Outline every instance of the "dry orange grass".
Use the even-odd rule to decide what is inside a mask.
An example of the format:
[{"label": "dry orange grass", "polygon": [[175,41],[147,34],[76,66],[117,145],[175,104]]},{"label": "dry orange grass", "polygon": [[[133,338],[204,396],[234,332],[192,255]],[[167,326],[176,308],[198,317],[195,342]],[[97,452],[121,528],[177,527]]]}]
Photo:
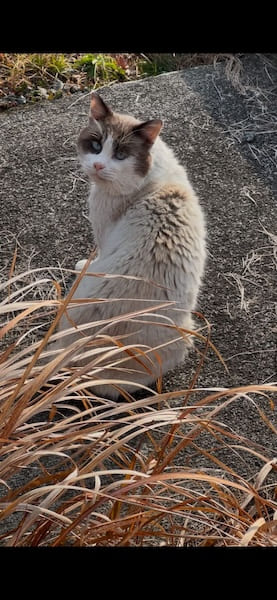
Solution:
[{"label": "dry orange grass", "polygon": [[[277,384],[251,385],[233,389],[197,389],[197,379],[208,349],[217,352],[210,341],[210,329],[204,318],[198,315],[200,325],[195,334],[198,359],[193,380],[186,389],[163,393],[161,379],[157,383],[157,389],[145,389],[143,398],[133,397],[124,391],[124,382],[116,377],[116,367],[126,364],[126,380],[133,376],[128,370],[128,356],[137,356],[139,369],[147,350],[128,345],[127,339],[120,342],[101,332],[89,336],[90,363],[81,369],[64,367],[66,357],[84,352],[88,339],[84,331],[79,340],[57,355],[48,346],[48,341],[60,335],[54,333],[56,324],[70,304],[73,291],[63,301],[59,281],[52,282],[56,292],[53,299],[29,300],[25,293],[31,295],[41,281],[26,285],[25,280],[30,281],[30,273],[14,275],[13,263],[9,279],[0,286],[2,297],[0,312],[3,323],[1,334],[3,339],[13,333],[13,342],[4,344],[0,360],[0,487],[0,537],[2,546],[137,546],[141,545],[202,546],[275,546],[277,541],[276,460],[269,452],[230,429],[220,415],[227,406],[244,398],[257,407],[257,419],[262,418],[274,436],[277,431],[259,404],[259,398],[266,398],[270,407],[274,409],[273,398],[277,391]],[[116,402],[97,396],[97,386],[103,382],[101,368],[104,358],[108,357],[115,374],[114,384],[122,389],[122,402]],[[260,464],[259,470],[246,478],[227,460],[220,458],[222,448],[225,456],[254,457]],[[37,333],[37,317],[43,313],[50,319],[47,333],[37,341],[26,334],[26,325]],[[125,318],[139,319],[140,313],[132,313]],[[189,333],[176,328],[176,334],[183,337]],[[77,284],[83,272],[75,279]]]}]

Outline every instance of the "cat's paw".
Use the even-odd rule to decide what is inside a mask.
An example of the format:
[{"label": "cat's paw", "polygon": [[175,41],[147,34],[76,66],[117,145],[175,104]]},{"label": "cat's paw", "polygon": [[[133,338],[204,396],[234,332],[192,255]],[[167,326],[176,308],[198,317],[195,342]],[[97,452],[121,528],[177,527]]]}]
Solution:
[{"label": "cat's paw", "polygon": [[87,259],[81,259],[83,260],[79,260],[75,265],[75,270],[80,271],[82,270],[84,266],[87,261]]}]

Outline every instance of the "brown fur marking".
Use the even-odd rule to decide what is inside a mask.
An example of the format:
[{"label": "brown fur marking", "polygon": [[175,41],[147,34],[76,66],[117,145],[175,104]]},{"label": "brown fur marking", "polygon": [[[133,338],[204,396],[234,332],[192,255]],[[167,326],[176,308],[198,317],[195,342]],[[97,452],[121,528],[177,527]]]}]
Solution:
[{"label": "brown fur marking", "polygon": [[[89,126],[83,129],[80,134],[78,140],[78,144],[79,150],[85,153],[91,152],[91,141],[95,139],[103,143],[109,134],[113,137],[114,142],[113,144],[114,152],[120,149],[127,153],[127,156],[133,156],[136,160],[136,171],[143,176],[146,175],[151,164],[151,157],[149,151],[150,146],[143,136],[133,130],[136,126],[142,123],[133,117],[116,113],[112,114],[97,122],[90,117]],[[102,130],[102,134],[100,133],[99,124]]]}]

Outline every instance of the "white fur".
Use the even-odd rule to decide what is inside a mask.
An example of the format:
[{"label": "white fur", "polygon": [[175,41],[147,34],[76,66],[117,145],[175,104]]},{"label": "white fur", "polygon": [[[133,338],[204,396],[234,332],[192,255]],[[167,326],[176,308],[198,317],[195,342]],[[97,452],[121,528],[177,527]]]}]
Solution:
[{"label": "white fur", "polygon": [[[123,160],[119,160],[113,157],[113,140],[110,134],[103,145],[101,152],[97,154],[92,153],[82,154],[81,159],[81,163],[84,170],[92,182],[96,183],[100,190],[102,189],[105,196],[111,194],[113,197],[116,192],[119,196],[131,194],[142,185],[142,177],[134,171],[135,161],[134,157],[130,156]],[[97,172],[93,165],[96,163],[102,163],[105,167]]]},{"label": "white fur", "polygon": [[82,259],[78,261],[75,265],[75,270],[80,271],[82,270],[86,262],[86,259]]},{"label": "white fur", "polygon": [[[206,253],[205,244],[205,225],[202,211],[197,198],[188,180],[185,169],[179,164],[172,151],[161,139],[157,138],[151,150],[152,164],[145,178],[134,172],[134,158],[119,161],[112,158],[112,139],[108,137],[100,154],[81,154],[82,165],[92,183],[89,199],[89,214],[99,252],[98,258],[89,265],[88,272],[128,275],[144,278],[148,281],[142,281],[120,278],[83,277],[73,298],[122,298],[121,302],[92,304],[73,308],[68,313],[77,325],[128,313],[144,306],[152,306],[153,302],[173,300],[177,302],[178,312],[171,308],[161,312],[181,327],[192,329],[191,312],[195,307],[198,292],[203,272]],[[152,348],[178,336],[177,331],[147,324],[150,318],[145,316],[137,324],[127,319],[115,324],[106,331],[112,335],[129,335],[125,343],[143,344]],[[181,362],[186,353],[188,341],[181,340],[159,351],[164,372]],[[138,371],[129,376],[130,382],[125,388],[131,391],[137,388],[136,382],[148,385],[159,375],[158,364],[153,353],[149,355],[156,364],[153,376],[142,370],[139,374],[137,363],[129,359],[127,366]],[[95,390],[116,399],[119,394],[112,386],[104,386]],[[105,166],[100,181],[94,173],[94,162],[102,162]],[[71,343],[76,337],[76,330],[72,329],[72,334],[61,340],[60,345]],[[123,370],[119,373],[108,370],[106,377],[128,378]],[[60,325],[61,330],[71,328],[65,316]],[[85,263],[80,260],[75,267],[80,269]],[[148,300],[143,305],[138,299]],[[149,280],[156,282],[158,286],[152,285]],[[162,319],[152,316],[153,321]],[[91,329],[90,334],[95,333],[96,329]]]},{"label": "white fur", "polygon": [[[89,211],[89,218],[92,224],[97,247],[101,248],[104,242],[103,236],[108,235],[116,217],[120,211],[124,211],[130,200],[129,194],[136,196],[136,192],[142,187],[146,190],[154,185],[173,184],[180,184],[192,193],[192,189],[185,170],[177,161],[172,150],[158,137],[151,149],[152,166],[145,178],[134,172],[134,159],[130,157],[121,162],[111,158],[111,141],[109,141],[109,150],[104,149],[107,142],[105,144],[102,152],[96,155],[91,153],[81,156],[81,163],[85,171],[93,181],[88,201]],[[97,181],[93,168],[94,162],[104,162],[107,166],[101,177],[111,177],[111,185],[107,185],[105,181]],[[117,190],[122,187],[124,194],[117,194]]]}]

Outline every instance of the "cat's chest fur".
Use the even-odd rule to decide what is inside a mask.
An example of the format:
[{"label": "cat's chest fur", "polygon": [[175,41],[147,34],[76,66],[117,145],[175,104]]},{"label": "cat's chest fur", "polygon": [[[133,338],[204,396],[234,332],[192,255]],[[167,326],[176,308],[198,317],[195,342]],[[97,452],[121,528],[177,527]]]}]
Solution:
[{"label": "cat's chest fur", "polygon": [[152,191],[152,186],[148,185],[141,194],[138,194],[138,199],[135,194],[132,197],[112,196],[108,194],[102,189],[97,186],[92,185],[88,201],[89,217],[93,230],[95,242],[99,250],[103,250],[108,241],[112,231],[122,220],[126,220],[126,216],[130,211],[132,214],[137,207],[137,200],[140,205],[142,200]]},{"label": "cat's chest fur", "polygon": [[89,216],[93,229],[95,241],[99,249],[103,248],[107,236],[126,209],[127,203],[122,198],[105,194],[105,192],[96,186],[92,186],[88,200]]}]

